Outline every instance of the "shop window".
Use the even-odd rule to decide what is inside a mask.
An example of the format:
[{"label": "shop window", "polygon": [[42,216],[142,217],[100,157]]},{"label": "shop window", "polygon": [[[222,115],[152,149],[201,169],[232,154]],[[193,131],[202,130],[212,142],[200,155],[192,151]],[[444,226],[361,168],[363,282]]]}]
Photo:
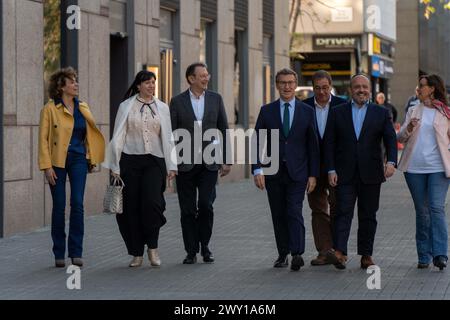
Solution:
[{"label": "shop window", "polygon": [[160,99],[168,104],[173,95],[173,79],[174,52],[175,42],[174,35],[175,11],[165,9],[161,9],[160,12],[160,61],[160,79],[158,89],[159,87]]}]

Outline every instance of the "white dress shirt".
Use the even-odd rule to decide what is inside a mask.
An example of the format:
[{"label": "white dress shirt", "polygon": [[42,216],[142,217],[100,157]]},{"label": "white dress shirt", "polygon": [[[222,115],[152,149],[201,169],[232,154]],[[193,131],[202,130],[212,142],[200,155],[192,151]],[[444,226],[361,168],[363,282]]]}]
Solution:
[{"label": "white dress shirt", "polygon": [[205,107],[205,90],[200,97],[198,97],[190,90],[189,90],[191,102],[197,121],[202,121],[203,119]]},{"label": "white dress shirt", "polygon": [[330,106],[331,100],[331,94],[329,100],[325,106],[321,106],[314,98],[315,109],[319,133],[321,138],[323,138],[326,127]]}]

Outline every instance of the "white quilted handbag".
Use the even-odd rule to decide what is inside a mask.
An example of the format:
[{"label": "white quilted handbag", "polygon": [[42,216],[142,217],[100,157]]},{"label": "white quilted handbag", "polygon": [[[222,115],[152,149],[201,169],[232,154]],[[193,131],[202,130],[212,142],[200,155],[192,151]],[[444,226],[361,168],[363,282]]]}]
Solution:
[{"label": "white quilted handbag", "polygon": [[107,186],[106,191],[103,202],[104,212],[112,214],[121,214],[123,211],[123,196],[122,191],[125,185],[120,177],[114,177],[114,175],[111,179],[111,184]]}]

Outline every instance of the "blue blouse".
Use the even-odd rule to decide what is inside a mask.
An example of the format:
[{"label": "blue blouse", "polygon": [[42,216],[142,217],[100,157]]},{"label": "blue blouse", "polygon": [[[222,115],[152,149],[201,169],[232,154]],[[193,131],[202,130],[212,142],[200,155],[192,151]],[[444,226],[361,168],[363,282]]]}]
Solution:
[{"label": "blue blouse", "polygon": [[[74,121],[74,126],[69,146],[68,152],[76,153],[86,155],[86,148],[85,144],[87,128],[86,121],[79,109],[79,100],[76,98],[74,98],[74,115],[73,113]],[[57,103],[61,103],[67,108],[62,100],[54,101]]]}]

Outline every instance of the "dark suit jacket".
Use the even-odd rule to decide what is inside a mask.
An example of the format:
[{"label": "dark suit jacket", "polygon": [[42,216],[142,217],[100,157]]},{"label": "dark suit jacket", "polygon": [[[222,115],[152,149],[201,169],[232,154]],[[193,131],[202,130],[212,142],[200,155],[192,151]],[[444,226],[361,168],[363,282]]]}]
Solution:
[{"label": "dark suit jacket", "polygon": [[[210,91],[205,91],[205,104],[204,115],[202,121],[202,134],[209,129],[218,129],[222,134],[223,140],[221,144],[222,154],[221,158],[222,162],[205,166],[212,171],[220,169],[221,164],[226,163],[226,135],[226,131],[228,128],[228,123],[223,101],[220,94]],[[186,91],[172,98],[170,104],[170,108],[172,127],[174,131],[178,129],[186,129],[191,135],[191,159],[190,163],[183,163],[178,166],[178,170],[182,172],[190,171],[194,166],[194,128],[197,120],[191,102],[189,90]],[[213,142],[211,141],[202,142],[202,151],[207,146]],[[203,139],[203,136],[198,138]]]},{"label": "dark suit jacket", "polygon": [[[271,132],[275,129],[279,129],[279,155],[280,165],[284,158],[289,175],[293,181],[300,182],[305,180],[309,177],[319,177],[319,147],[316,130],[314,110],[309,106],[296,99],[296,103],[293,122],[288,137],[284,137],[280,109],[280,100],[261,107],[255,129],[259,141],[259,129],[268,129],[267,139],[268,141],[267,148],[269,157],[271,154]],[[258,158],[258,163],[252,166],[252,171],[262,167],[267,167],[271,164],[262,166]],[[267,179],[275,178],[279,176],[279,171],[274,175],[266,175]]]},{"label": "dark suit jacket", "polygon": [[[321,169],[322,173],[326,173],[324,153],[324,138],[320,137],[320,134],[317,128],[317,135],[319,143],[320,149],[320,157]],[[348,102],[340,97],[332,96],[330,104],[330,110],[336,106]],[[313,97],[303,100],[303,102],[309,105],[315,110],[314,97]],[[326,125],[325,132],[326,134],[327,127]],[[317,118],[314,119],[316,119],[316,126],[317,124]],[[315,117],[316,117],[316,114],[314,113]],[[325,133],[324,136],[325,138]]]},{"label": "dark suit jacket", "polygon": [[351,103],[345,103],[331,109],[328,117],[327,128],[324,145],[325,149],[325,160],[327,171],[336,170],[338,177],[338,184],[351,184],[354,180],[356,171],[358,168],[360,178],[364,184],[378,184],[385,181],[384,172],[384,165],[382,156],[381,143],[383,142],[386,149],[387,161],[397,164],[397,144],[396,135],[389,112],[387,109],[374,104],[369,104],[364,122],[361,131],[359,140],[357,140],[353,125],[352,110]]}]

